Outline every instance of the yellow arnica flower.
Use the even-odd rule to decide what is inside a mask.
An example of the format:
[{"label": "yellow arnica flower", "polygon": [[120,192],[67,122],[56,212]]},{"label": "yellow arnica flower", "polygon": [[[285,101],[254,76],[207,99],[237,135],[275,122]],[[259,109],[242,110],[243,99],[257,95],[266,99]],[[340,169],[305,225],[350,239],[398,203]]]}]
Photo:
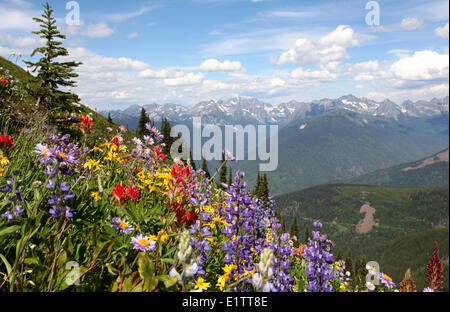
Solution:
[{"label": "yellow arnica flower", "polygon": [[206,283],[202,277],[200,277],[195,281],[195,285],[194,289],[199,289],[206,290],[211,287],[211,284],[207,282]]},{"label": "yellow arnica flower", "polygon": [[3,156],[0,156],[0,164],[1,166],[5,166],[10,164],[10,162],[8,158]]},{"label": "yellow arnica flower", "polygon": [[161,241],[163,244],[167,244],[168,240],[169,242],[169,237],[167,233],[163,230],[161,230],[158,232],[158,236],[159,236]]},{"label": "yellow arnica flower", "polygon": [[223,267],[224,274],[225,273],[224,275],[230,276],[228,275],[230,274],[232,270],[236,270],[237,268],[237,266],[233,264],[228,264]]},{"label": "yellow arnica flower", "polygon": [[101,152],[104,151],[100,148],[96,146],[91,150],[92,152],[97,151]]},{"label": "yellow arnica flower", "polygon": [[223,276],[219,276],[218,281],[216,285],[218,288],[219,286],[220,291],[223,291],[224,287],[225,289],[226,282],[228,278],[228,276],[222,275]]},{"label": "yellow arnica flower", "polygon": [[92,192],[91,195],[91,197],[95,199],[97,201],[99,201],[101,198],[99,194],[99,192]]},{"label": "yellow arnica flower", "polygon": [[2,168],[0,168],[0,177],[4,177],[3,176],[4,169]]},{"label": "yellow arnica flower", "polygon": [[346,289],[346,287],[344,283],[340,283],[340,289],[343,291],[347,290]]},{"label": "yellow arnica flower", "polygon": [[244,268],[244,272],[243,276],[245,276],[250,275],[252,278],[255,273],[256,272],[255,269],[254,269],[250,271],[249,271]]},{"label": "yellow arnica flower", "polygon": [[92,168],[95,168],[96,169],[104,166],[100,165],[99,161],[91,160],[90,160],[84,164],[84,168],[90,168],[88,169],[92,170]]}]

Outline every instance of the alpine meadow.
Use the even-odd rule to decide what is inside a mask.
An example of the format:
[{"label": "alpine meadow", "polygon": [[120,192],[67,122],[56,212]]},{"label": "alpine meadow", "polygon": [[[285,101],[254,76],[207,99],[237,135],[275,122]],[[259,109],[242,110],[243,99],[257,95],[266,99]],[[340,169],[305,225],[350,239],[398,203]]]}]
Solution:
[{"label": "alpine meadow", "polygon": [[[84,292],[214,293],[285,292],[307,294],[313,292],[377,293],[449,292],[449,96],[448,1],[367,1],[221,0],[131,1],[81,1],[0,0],[0,293],[33,292],[79,293]],[[221,302],[215,297],[189,297],[178,297],[179,307],[214,309],[234,301]],[[255,297],[249,301],[256,308],[272,297]]]}]

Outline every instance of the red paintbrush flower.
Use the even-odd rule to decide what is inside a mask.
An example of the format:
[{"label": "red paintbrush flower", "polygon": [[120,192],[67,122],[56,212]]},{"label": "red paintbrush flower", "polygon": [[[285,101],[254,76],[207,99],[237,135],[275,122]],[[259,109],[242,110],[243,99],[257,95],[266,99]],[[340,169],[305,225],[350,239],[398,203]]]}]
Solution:
[{"label": "red paintbrush flower", "polygon": [[128,186],[126,195],[129,199],[133,200],[139,197],[139,193],[137,188],[134,186],[130,187],[129,188]]},{"label": "red paintbrush flower", "polygon": [[93,124],[92,120],[88,117],[90,116],[82,116],[81,118],[81,122],[83,129],[87,132],[85,133],[90,133],[91,129],[91,128]]},{"label": "red paintbrush flower", "polygon": [[6,86],[8,83],[9,82],[5,79],[1,81],[2,84]]},{"label": "red paintbrush flower", "polygon": [[113,193],[112,194],[116,200],[120,202],[125,200],[125,199],[127,195],[126,191],[123,185],[119,184],[113,189]]},{"label": "red paintbrush flower", "polygon": [[0,135],[0,148],[4,153],[8,150],[14,146],[14,142],[12,142],[12,140],[11,136],[4,135]]}]

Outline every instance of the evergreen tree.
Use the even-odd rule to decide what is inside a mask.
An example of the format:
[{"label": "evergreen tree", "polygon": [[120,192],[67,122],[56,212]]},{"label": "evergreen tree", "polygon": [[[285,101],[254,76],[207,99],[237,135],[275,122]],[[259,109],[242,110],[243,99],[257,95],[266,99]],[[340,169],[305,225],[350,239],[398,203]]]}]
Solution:
[{"label": "evergreen tree", "polygon": [[222,166],[219,173],[219,179],[218,184],[220,187],[221,183],[226,183],[227,181],[227,168],[226,164],[225,155],[226,154],[222,153],[222,157],[221,166]]},{"label": "evergreen tree", "polygon": [[207,162],[204,156],[203,157],[201,169],[206,173],[206,177],[209,179],[211,178],[210,171],[209,173]]},{"label": "evergreen tree", "polygon": [[228,185],[232,185],[233,183],[233,171],[231,165],[229,169],[229,174],[227,183]]},{"label": "evergreen tree", "polygon": [[346,271],[350,272],[352,280],[353,278],[354,280],[352,257],[351,251],[348,251],[346,255],[345,262]]},{"label": "evergreen tree", "polygon": [[161,144],[165,144],[163,146],[163,153],[167,155],[168,159],[171,159],[170,152],[170,150],[172,143],[176,140],[170,136],[171,131],[171,127],[170,124],[166,118],[162,118],[161,130],[161,134],[164,136],[161,142]]},{"label": "evergreen tree", "polygon": [[194,171],[195,171],[197,170],[195,161],[193,159],[192,154],[192,150],[190,150],[190,163]]},{"label": "evergreen tree", "polygon": [[259,198],[260,198],[261,194],[260,195],[261,185],[261,176],[259,171],[258,173],[256,183],[253,193],[253,195]]},{"label": "evergreen tree", "polygon": [[73,70],[83,63],[73,61],[61,62],[59,58],[69,56],[68,49],[62,47],[62,42],[58,39],[66,39],[66,36],[60,33],[56,25],[56,19],[52,16],[53,10],[47,2],[44,6],[44,12],[40,18],[33,18],[34,22],[40,23],[41,30],[32,32],[45,40],[45,46],[37,48],[32,52],[31,57],[38,53],[43,56],[37,62],[25,61],[25,64],[34,72],[39,71],[37,76],[41,81],[41,87],[38,92],[41,99],[41,103],[45,103],[48,108],[54,108],[62,106],[67,110],[72,106],[68,105],[79,100],[78,96],[72,93],[59,91],[59,87],[76,87],[76,82],[72,79],[79,76]]},{"label": "evergreen tree", "polygon": [[267,174],[265,173],[262,180],[262,187],[261,185],[262,191],[262,196],[267,204],[269,197],[269,190]]},{"label": "evergreen tree", "polygon": [[343,260],[343,256],[342,251],[343,250],[339,249],[336,257],[336,261],[338,261]]},{"label": "evergreen tree", "polygon": [[113,122],[113,120],[112,120],[110,112],[108,112],[108,115],[107,120],[109,124],[112,124]]},{"label": "evergreen tree", "polygon": [[291,235],[295,235],[298,239],[299,234],[298,236],[299,231],[298,222],[297,216],[295,216],[289,232]]},{"label": "evergreen tree", "polygon": [[143,137],[143,136],[148,134],[148,130],[146,129],[145,125],[150,122],[150,120],[144,108],[143,109],[142,107],[141,112],[138,125],[137,132],[138,137]]},{"label": "evergreen tree", "polygon": [[306,226],[305,231],[305,243],[309,243],[308,242],[311,237],[311,234],[308,226]]}]

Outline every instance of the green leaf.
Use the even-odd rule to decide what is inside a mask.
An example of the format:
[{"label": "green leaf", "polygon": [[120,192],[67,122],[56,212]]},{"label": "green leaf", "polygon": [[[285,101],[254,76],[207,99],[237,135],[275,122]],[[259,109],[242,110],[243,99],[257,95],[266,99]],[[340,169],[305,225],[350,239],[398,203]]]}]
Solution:
[{"label": "green leaf", "polygon": [[150,258],[144,253],[140,252],[138,260],[138,265],[139,269],[138,270],[140,275],[142,279],[147,280],[151,280],[153,276],[154,278],[155,269],[154,264]]},{"label": "green leaf", "polygon": [[14,226],[7,227],[1,230],[0,231],[0,236],[4,235],[18,231],[21,227],[18,225],[12,225]]},{"label": "green leaf", "polygon": [[177,277],[172,277],[168,275],[161,275],[157,277],[159,281],[163,282],[165,287],[168,289],[169,288],[176,284],[178,279]]},{"label": "green leaf", "polygon": [[0,257],[5,265],[7,270],[8,275],[9,275],[12,269],[12,268],[8,261],[7,260],[4,255],[0,254]]}]

